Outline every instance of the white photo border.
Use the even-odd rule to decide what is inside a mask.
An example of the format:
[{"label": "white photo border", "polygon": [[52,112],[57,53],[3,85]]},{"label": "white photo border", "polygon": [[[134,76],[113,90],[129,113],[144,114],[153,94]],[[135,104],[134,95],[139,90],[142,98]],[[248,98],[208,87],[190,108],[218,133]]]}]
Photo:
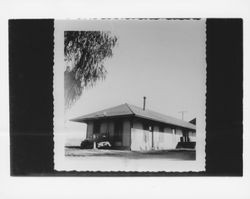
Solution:
[{"label": "white photo border", "polygon": [[[73,31],[96,30],[105,30],[107,29],[99,29],[101,23],[112,23],[112,20],[123,20],[121,19],[84,19],[80,20],[54,20],[54,77],[53,84],[54,92],[53,90],[54,100],[54,169],[57,171],[67,171],[90,172],[198,172],[205,171],[205,142],[206,132],[205,128],[206,98],[206,74],[204,74],[204,84],[203,86],[204,90],[199,92],[202,96],[202,103],[204,108],[200,111],[200,115],[197,115],[197,131],[200,132],[196,135],[198,141],[196,144],[196,160],[188,161],[170,161],[169,165],[164,165],[158,162],[144,166],[140,165],[141,166],[136,165],[129,167],[119,168],[110,164],[105,164],[100,167],[91,168],[90,166],[87,167],[77,166],[76,162],[65,158],[64,145],[65,140],[64,139],[65,135],[64,126],[64,69],[64,50],[64,31]],[[174,20],[172,19],[157,19],[160,20]],[[129,19],[133,21],[138,19]],[[142,19],[145,20],[153,20],[151,19]],[[194,20],[192,19],[184,19],[187,20]],[[199,19],[204,20],[204,24],[206,19]],[[203,53],[206,53],[205,48]]]}]

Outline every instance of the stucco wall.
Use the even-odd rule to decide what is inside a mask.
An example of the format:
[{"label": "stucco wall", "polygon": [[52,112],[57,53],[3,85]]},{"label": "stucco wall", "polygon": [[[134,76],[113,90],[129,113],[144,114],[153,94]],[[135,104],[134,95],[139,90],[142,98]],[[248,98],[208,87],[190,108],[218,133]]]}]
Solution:
[{"label": "stucco wall", "polygon": [[164,128],[164,132],[160,132],[159,129],[160,128],[154,128],[154,133],[153,131],[154,139],[154,148],[155,150],[159,150],[174,149],[175,147],[173,141],[173,136],[174,136],[171,128]]},{"label": "stucco wall", "polygon": [[134,128],[132,128],[131,131],[131,150],[134,151],[144,151],[151,150],[152,148],[152,132],[140,129]]},{"label": "stucco wall", "polygon": [[[146,150],[152,150],[152,149],[156,150],[160,150],[175,149],[178,143],[183,135],[182,129],[178,128],[173,129],[169,127],[164,127],[163,132],[160,132],[160,129],[158,125],[154,125],[153,128],[153,132],[149,131],[143,130],[143,126],[141,122],[140,121],[136,121],[133,123],[133,127],[131,131],[131,150],[139,151]],[[153,142],[152,144],[152,140],[153,138]]]},{"label": "stucco wall", "polygon": [[131,150],[134,151],[144,151],[151,150],[152,148],[152,132],[145,130],[143,130],[143,126],[142,122],[138,121],[134,121],[133,124],[133,128],[131,128]]},{"label": "stucco wall", "polygon": [[130,121],[128,120],[124,120],[123,124],[123,128],[122,141],[122,145],[126,147],[130,147],[131,133],[130,135],[131,130],[130,127],[131,129]]},{"label": "stucco wall", "polygon": [[189,133],[189,137],[191,142],[196,142],[196,133],[191,131]]}]

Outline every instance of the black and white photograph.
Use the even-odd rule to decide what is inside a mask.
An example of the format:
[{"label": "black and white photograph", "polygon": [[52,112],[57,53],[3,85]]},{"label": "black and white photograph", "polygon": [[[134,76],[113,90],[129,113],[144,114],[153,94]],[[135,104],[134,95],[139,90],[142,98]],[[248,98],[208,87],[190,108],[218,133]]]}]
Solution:
[{"label": "black and white photograph", "polygon": [[189,19],[185,20],[163,19],[154,20],[140,19],[129,19],[125,20],[113,19],[101,20],[55,20],[54,49],[54,155],[55,169],[59,171],[153,171],[205,171],[205,111],[206,89],[206,19]]},{"label": "black and white photograph", "polygon": [[160,199],[177,198],[249,198],[250,170],[249,153],[250,149],[249,122],[249,66],[250,4],[247,0],[173,1],[152,0],[140,1],[133,0],[123,1],[86,1],[13,0],[0,2],[0,42],[0,89],[1,93],[0,114],[0,198],[39,198],[67,199],[72,198],[155,198]]}]

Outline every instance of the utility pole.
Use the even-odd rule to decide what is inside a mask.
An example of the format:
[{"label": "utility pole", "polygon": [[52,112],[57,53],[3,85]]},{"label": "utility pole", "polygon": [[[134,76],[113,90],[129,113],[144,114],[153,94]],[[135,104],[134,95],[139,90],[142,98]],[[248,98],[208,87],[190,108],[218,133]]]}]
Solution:
[{"label": "utility pole", "polygon": [[182,120],[184,120],[184,114],[188,112],[189,111],[183,111],[185,110],[177,112],[182,114]]}]

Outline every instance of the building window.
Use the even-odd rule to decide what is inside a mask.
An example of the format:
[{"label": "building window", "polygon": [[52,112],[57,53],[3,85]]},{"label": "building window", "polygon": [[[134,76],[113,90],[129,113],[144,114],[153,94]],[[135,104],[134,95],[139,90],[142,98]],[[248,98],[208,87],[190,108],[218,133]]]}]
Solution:
[{"label": "building window", "polygon": [[160,126],[159,127],[159,132],[164,132],[164,126],[162,125]]},{"label": "building window", "polygon": [[143,124],[143,130],[152,131],[152,127],[149,123],[145,122]]}]

